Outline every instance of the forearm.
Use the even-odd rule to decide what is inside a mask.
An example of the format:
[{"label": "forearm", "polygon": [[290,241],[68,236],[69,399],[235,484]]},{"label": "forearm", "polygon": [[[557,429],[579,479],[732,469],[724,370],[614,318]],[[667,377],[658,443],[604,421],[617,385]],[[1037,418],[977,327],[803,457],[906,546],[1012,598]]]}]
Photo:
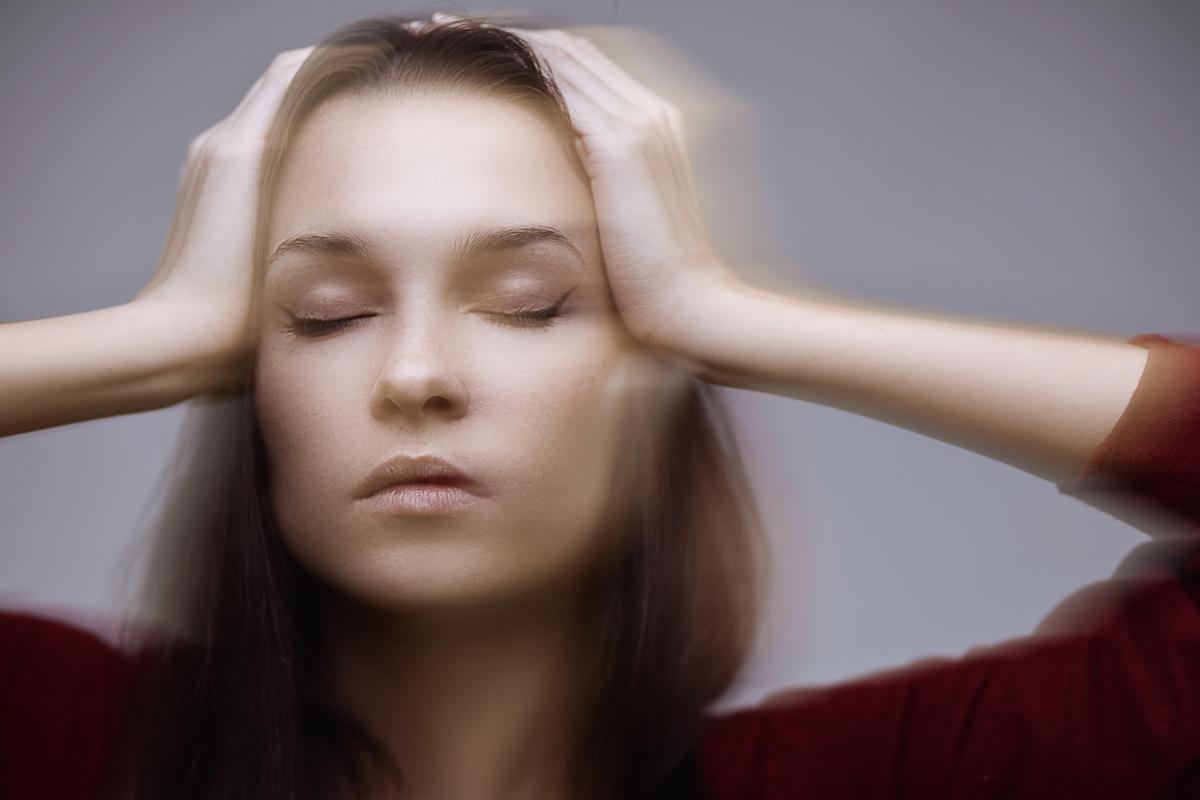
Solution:
[{"label": "forearm", "polygon": [[695,342],[690,347],[704,378],[724,385],[777,393],[834,406],[902,426],[987,455],[1056,482],[1075,476],[1124,411],[1146,366],[1147,351],[1122,339],[958,318],[828,299],[793,298],[740,285],[737,291],[720,292],[702,309],[708,325],[691,324]]},{"label": "forearm", "polygon": [[180,317],[152,304],[135,301],[117,306],[56,317],[0,324],[0,437],[90,419],[161,408],[219,387],[227,376]]}]

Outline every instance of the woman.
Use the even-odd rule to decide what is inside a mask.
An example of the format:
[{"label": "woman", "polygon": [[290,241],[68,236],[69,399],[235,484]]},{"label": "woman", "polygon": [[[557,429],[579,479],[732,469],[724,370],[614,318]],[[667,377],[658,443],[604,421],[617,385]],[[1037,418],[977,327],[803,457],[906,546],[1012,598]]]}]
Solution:
[{"label": "woman", "polygon": [[[1200,574],[1197,540],[1163,533],[1154,551],[1169,580],[1142,561],[1137,602],[1106,587],[1107,613],[1055,611],[1055,638],[818,692],[792,692],[718,719],[703,713],[735,677],[751,638],[759,600],[759,526],[728,426],[709,383],[760,389],[841,405],[1001,458],[1089,499],[1135,493],[1171,522],[1197,528],[1195,438],[1200,435],[1200,349],[1154,334],[1123,342],[929,318],[776,295],[744,284],[709,246],[691,184],[678,115],[583,40],[558,31],[508,31],[464,20],[411,21],[390,17],[355,22],[316,47],[282,54],[229,118],[198,137],[187,160],[172,234],[151,283],[123,307],[0,328],[6,386],[0,425],[8,433],[166,405],[201,394],[211,400],[164,518],[149,589],[163,627],[148,635],[131,628],[122,652],[49,621],[9,614],[2,624],[11,697],[56,691],[64,716],[91,720],[66,741],[98,760],[66,777],[79,792],[104,787],[119,797],[486,797],[1040,796],[1051,787],[1087,794],[1182,789],[1187,764],[1200,756],[1200,699],[1187,679],[1200,665],[1200,619],[1182,578]],[[1054,722],[1066,707],[1045,685],[1110,699],[1080,669],[1139,693]],[[6,718],[5,751],[52,763],[56,747],[18,742],[14,730],[54,715],[37,705]],[[10,786],[45,795],[48,780],[15,755]],[[1097,718],[1130,722],[1122,734],[1079,738]],[[1056,761],[1055,736],[1081,745],[1069,761]],[[1151,647],[1154,661],[1135,670],[1121,659]]]}]

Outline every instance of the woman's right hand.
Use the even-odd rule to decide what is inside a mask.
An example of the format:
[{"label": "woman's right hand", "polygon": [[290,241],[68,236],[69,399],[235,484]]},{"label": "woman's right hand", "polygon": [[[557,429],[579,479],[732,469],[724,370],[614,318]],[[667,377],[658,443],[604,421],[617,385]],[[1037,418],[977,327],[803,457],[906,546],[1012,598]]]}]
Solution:
[{"label": "woman's right hand", "polygon": [[259,175],[267,131],[286,89],[300,65],[312,50],[312,46],[279,53],[231,113],[191,141],[181,172],[175,207],[166,243],[152,278],[131,302],[167,314],[197,337],[194,345],[210,359],[228,363],[230,376],[237,373],[235,366],[252,353],[248,327],[253,277],[253,253]]}]

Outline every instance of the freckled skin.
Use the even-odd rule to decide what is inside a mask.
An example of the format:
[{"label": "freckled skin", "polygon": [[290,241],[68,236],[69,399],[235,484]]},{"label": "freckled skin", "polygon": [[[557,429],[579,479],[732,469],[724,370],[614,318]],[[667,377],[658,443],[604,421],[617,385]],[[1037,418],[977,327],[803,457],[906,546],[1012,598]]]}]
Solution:
[{"label": "freckled skin", "polygon": [[[263,325],[256,367],[256,400],[267,448],[274,506],[286,544],[301,562],[331,586],[376,608],[443,608],[524,595],[569,578],[593,558],[620,434],[621,374],[635,346],[613,305],[603,267],[589,185],[570,163],[552,128],[533,112],[508,103],[455,93],[405,97],[336,98],[320,107],[292,140],[272,208],[267,252],[286,238],[305,232],[352,231],[369,242],[376,260],[368,264],[332,256],[300,256],[274,264],[263,288]],[[461,513],[420,517],[380,514],[353,497],[355,488],[376,465],[397,453],[440,455],[481,481],[488,498]],[[485,256],[467,266],[450,259],[457,238],[466,228],[538,223],[563,228],[587,262],[573,267],[565,251],[546,244]],[[491,315],[525,307],[545,307],[574,286],[551,327],[507,325]],[[288,334],[286,311],[302,316],[332,319],[369,314],[351,326],[312,338]]]}]

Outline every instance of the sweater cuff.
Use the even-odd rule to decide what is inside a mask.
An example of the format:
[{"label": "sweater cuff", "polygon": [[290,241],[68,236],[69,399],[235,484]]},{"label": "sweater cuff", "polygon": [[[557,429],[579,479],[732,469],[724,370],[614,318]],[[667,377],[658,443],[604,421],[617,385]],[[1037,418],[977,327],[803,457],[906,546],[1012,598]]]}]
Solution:
[{"label": "sweater cuff", "polygon": [[1200,347],[1183,340],[1193,338],[1193,334],[1166,335],[1146,332],[1126,340],[1150,351],[1144,371],[1125,411],[1076,477],[1056,484],[1061,493],[1076,497],[1155,536],[1200,533]]}]

